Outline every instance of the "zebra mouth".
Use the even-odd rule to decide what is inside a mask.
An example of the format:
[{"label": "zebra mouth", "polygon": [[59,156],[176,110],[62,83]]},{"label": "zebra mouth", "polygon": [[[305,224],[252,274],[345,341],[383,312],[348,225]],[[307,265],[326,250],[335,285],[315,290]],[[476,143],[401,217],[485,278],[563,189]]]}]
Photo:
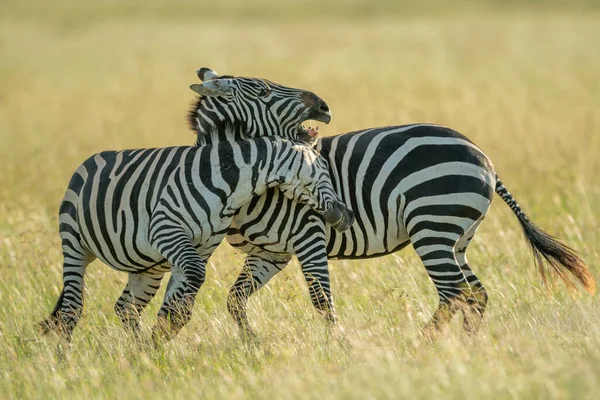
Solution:
[{"label": "zebra mouth", "polygon": [[298,134],[298,139],[307,143],[312,144],[316,143],[319,133],[319,127],[315,125],[315,127],[304,125],[308,121],[315,121],[322,122],[326,124],[329,124],[331,120],[331,113],[327,108],[326,110],[320,109],[311,109],[305,116],[306,119],[301,122],[298,126],[297,130]]},{"label": "zebra mouth", "polygon": [[307,135],[311,137],[312,138],[317,138],[319,133],[319,127],[317,126],[313,128],[314,127],[309,126],[307,127],[302,124],[300,124],[298,128],[298,130],[299,134],[303,135]]}]

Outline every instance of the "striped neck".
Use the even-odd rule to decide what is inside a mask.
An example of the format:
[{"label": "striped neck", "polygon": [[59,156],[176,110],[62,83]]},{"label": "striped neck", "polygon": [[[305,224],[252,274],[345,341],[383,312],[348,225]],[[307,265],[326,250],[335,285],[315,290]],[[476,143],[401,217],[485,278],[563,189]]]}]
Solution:
[{"label": "striped neck", "polygon": [[[252,196],[260,196],[270,187],[276,186],[278,180],[277,173],[282,156],[289,151],[289,144],[272,137],[261,137],[247,140],[222,142],[213,146],[221,148],[217,151],[223,155],[230,150],[236,159],[232,164],[238,167],[221,170],[222,177],[226,179],[231,178],[233,191],[228,198],[228,202],[231,209],[236,210],[242,207]],[[234,174],[235,178],[227,175]]]},{"label": "striped neck", "polygon": [[230,123],[225,123],[213,126],[205,130],[196,130],[196,139],[194,145],[199,146],[217,144],[221,142],[236,142],[242,140],[247,139],[242,129],[236,127]]}]

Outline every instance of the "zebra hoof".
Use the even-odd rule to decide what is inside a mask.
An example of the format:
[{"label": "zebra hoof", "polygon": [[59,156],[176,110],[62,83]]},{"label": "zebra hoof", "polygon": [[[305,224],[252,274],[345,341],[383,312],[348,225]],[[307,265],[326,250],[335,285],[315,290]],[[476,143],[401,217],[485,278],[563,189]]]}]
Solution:
[{"label": "zebra hoof", "polygon": [[52,316],[36,324],[39,330],[40,330],[42,335],[47,335],[53,333],[60,337],[63,341],[67,342],[71,342],[71,332],[68,328],[66,324],[57,317]]},{"label": "zebra hoof", "polygon": [[176,324],[167,318],[167,316],[159,315],[158,317],[157,324],[152,328],[152,332],[151,339],[155,346],[161,343],[169,341],[175,337],[181,329],[183,325]]},{"label": "zebra hoof", "polygon": [[242,339],[245,343],[249,343],[256,342],[258,338],[258,336],[253,329],[247,326],[243,327],[241,327],[240,334],[240,335]]}]

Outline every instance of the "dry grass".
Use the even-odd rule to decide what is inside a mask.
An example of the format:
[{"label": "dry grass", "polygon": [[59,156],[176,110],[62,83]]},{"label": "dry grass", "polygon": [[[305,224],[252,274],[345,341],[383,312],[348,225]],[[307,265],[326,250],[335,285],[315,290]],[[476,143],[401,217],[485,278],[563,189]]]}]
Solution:
[{"label": "dry grass", "polygon": [[[258,343],[247,346],[241,342],[225,308],[226,294],[239,269],[243,257],[224,244],[211,261],[208,280],[200,293],[193,320],[175,341],[160,351],[135,347],[123,333],[112,310],[126,277],[96,262],[89,268],[86,312],[75,333],[74,344],[65,361],[58,360],[55,340],[40,337],[33,324],[48,315],[61,286],[61,259],[57,229],[57,208],[72,170],[90,153],[104,149],[192,143],[183,123],[196,67],[207,66],[227,73],[252,75],[314,90],[330,103],[335,121],[321,130],[328,134],[372,126],[426,121],[449,125],[468,135],[489,154],[504,182],[536,224],[561,237],[580,252],[596,276],[600,259],[600,185],[598,181],[600,142],[600,14],[592,8],[582,11],[532,9],[503,11],[492,3],[467,12],[427,9],[405,15],[399,7],[382,4],[384,12],[361,18],[360,10],[369,8],[357,0],[347,7],[339,0],[326,7],[340,15],[312,20],[307,15],[318,14],[317,2],[303,8],[301,1],[274,14],[265,0],[248,12],[260,19],[245,18],[234,2],[217,10],[152,2],[154,9],[112,2],[91,11],[63,0],[55,7],[3,3],[0,14],[0,342],[0,398],[247,398],[579,398],[595,398],[600,387],[600,326],[597,297],[570,296],[559,286],[552,298],[543,292],[515,217],[497,200],[470,250],[470,262],[492,295],[483,331],[474,339],[464,338],[457,320],[442,339],[433,345],[421,342],[417,333],[435,307],[436,293],[411,249],[376,260],[331,263],[333,286],[343,331],[330,332],[311,308],[298,266],[290,266],[250,303],[251,317],[259,333]],[[145,333],[154,321],[159,301],[155,300],[144,317]]]}]

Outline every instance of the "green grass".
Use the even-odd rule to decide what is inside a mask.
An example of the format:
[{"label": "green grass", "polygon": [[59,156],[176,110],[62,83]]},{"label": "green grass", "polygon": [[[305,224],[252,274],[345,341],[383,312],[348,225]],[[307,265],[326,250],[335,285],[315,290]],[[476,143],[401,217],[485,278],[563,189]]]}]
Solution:
[{"label": "green grass", "polygon": [[[185,128],[185,115],[193,94],[187,87],[196,81],[194,70],[205,65],[225,73],[265,77],[284,84],[311,89],[327,100],[333,111],[334,121],[320,131],[330,134],[374,126],[418,122],[446,124],[469,136],[487,152],[506,185],[536,224],[575,247],[598,277],[600,256],[600,135],[600,16],[594,2],[578,1],[569,7],[553,1],[511,2],[506,10],[497,2],[460,2],[455,10],[443,2],[382,2],[368,8],[365,2],[329,2],[320,10],[318,2],[291,2],[287,5],[235,3],[149,2],[144,8],[135,2],[101,2],[90,9],[64,0],[57,2],[0,3],[0,398],[360,398],[578,398],[595,398],[600,386],[600,326],[598,297],[571,295],[559,284],[551,297],[543,289],[515,217],[498,198],[469,250],[470,263],[491,293],[485,325],[477,337],[465,338],[457,318],[444,336],[433,345],[420,340],[419,331],[436,306],[436,293],[412,249],[375,260],[331,262],[332,283],[342,327],[331,332],[312,309],[297,263],[291,266],[250,301],[250,317],[260,337],[252,346],[241,343],[224,303],[244,257],[223,244],[210,261],[207,282],[200,293],[191,323],[161,351],[135,346],[122,330],[112,308],[127,278],[97,262],[88,267],[86,309],[65,359],[59,357],[56,340],[39,336],[34,324],[48,315],[60,291],[62,271],[56,212],[72,170],[91,153],[105,149],[191,144],[194,136]],[[160,302],[157,298],[144,316],[144,333],[148,335]]]}]

